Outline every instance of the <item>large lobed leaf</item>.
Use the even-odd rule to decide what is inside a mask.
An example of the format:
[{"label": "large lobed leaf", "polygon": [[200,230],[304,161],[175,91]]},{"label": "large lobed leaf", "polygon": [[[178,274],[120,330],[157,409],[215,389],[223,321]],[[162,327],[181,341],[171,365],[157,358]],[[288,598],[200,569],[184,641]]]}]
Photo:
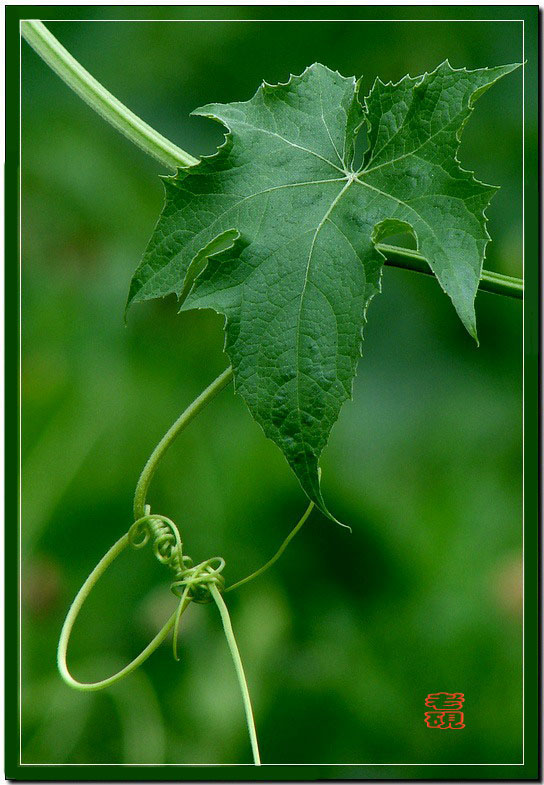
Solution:
[{"label": "large lobed leaf", "polygon": [[[217,153],[165,180],[166,204],[130,288],[129,303],[175,294],[183,301],[182,309],[212,308],[226,316],[226,350],[234,367],[235,385],[264,431],[282,450],[308,496],[328,515],[319,486],[318,461],[343,402],[351,396],[368,303],[379,290],[383,258],[374,244],[399,231],[410,231],[468,331],[476,338],[474,303],[488,237],[484,212],[495,190],[461,168],[456,158],[460,134],[475,101],[494,82],[518,66],[512,65],[472,71],[452,69],[447,61],[430,74],[386,84],[377,79],[362,107],[358,99],[359,83],[316,63],[284,85],[263,84],[249,102],[207,105],[194,113],[220,121],[230,131]],[[368,148],[358,172],[353,167],[355,139],[363,122],[368,122]]]}]

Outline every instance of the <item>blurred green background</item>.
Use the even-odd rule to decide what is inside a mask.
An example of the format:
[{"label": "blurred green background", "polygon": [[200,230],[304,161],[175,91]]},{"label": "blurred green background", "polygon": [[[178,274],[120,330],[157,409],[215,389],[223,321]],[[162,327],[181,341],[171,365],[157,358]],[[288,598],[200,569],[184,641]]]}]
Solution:
[{"label": "blurred green background", "polygon": [[[323,458],[324,490],[332,511],[354,529],[352,535],[314,513],[276,567],[260,580],[228,597],[251,689],[264,761],[282,763],[513,763],[521,759],[521,302],[483,293],[476,298],[481,348],[475,348],[434,279],[387,267],[381,295],[371,305],[353,401],[345,406]],[[174,662],[169,641],[131,678],[104,693],[80,694],[63,685],[56,671],[55,648],[68,604],[94,564],[131,523],[132,492],[150,450],[178,414],[224,367],[222,318],[210,312],[177,314],[174,300],[137,306],[123,325],[123,310],[129,282],[162,205],[161,168],[92,113],[24,43],[22,55],[23,359],[23,763],[237,763],[251,760],[241,703],[217,613],[212,606],[193,606],[183,619],[180,663]],[[430,70],[447,57],[454,66],[473,68],[522,60],[521,24],[502,22],[144,22],[51,22],[48,27],[101,82],[140,116],[193,155],[210,154],[222,140],[221,127],[188,113],[206,102],[248,99],[262,80],[283,81],[317,60],[346,75],[363,75],[365,92],[377,74],[385,81]],[[284,460],[229,388],[193,423],[161,464],[149,496],[154,509],[175,519],[194,559],[223,554],[229,583],[268,560],[305,508],[305,499]],[[147,552],[124,554],[92,595],[75,629],[69,660],[76,677],[102,679],[138,653],[163,623],[176,602],[168,590],[169,577]],[[486,268],[521,276],[521,72],[515,72],[483,96],[465,132],[460,158],[482,180],[502,186],[488,212],[491,237]],[[465,692],[465,730],[441,734],[424,726],[425,695],[437,691]]]}]

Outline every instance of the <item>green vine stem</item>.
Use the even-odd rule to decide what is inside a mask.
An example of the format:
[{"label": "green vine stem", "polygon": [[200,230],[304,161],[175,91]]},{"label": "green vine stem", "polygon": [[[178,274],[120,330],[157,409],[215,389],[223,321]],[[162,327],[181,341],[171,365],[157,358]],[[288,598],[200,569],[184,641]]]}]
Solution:
[{"label": "green vine stem", "polygon": [[149,486],[159,461],[175,439],[203,408],[225,387],[232,381],[233,375],[232,367],[229,367],[221,374],[200,394],[178,418],[156,446],[143,469],[136,487],[134,499],[134,515],[135,521],[146,515],[146,497]]},{"label": "green vine stem", "polygon": [[[427,275],[434,276],[425,257],[416,251],[380,243],[375,246],[386,258],[385,264],[391,266],[402,268]],[[523,300],[523,280],[510,276],[483,269],[479,286],[481,290]]]},{"label": "green vine stem", "polygon": [[168,168],[173,169],[194,165],[199,161],[169,141],[132,112],[108,91],[85,69],[70,54],[39,20],[26,20],[21,22],[21,33],[27,41],[53,70],[87,103],[106,120],[143,150],[154,157]]},{"label": "green vine stem", "polygon": [[[139,118],[103,87],[60,43],[39,20],[26,20],[21,22],[21,34],[49,66],[86,102],[106,120],[142,149],[170,169],[195,165],[199,160],[169,141]],[[386,257],[385,264],[426,274],[433,275],[424,256],[415,251],[379,243],[378,248]],[[482,270],[479,289],[519,299],[523,298],[523,280],[495,272]]]}]

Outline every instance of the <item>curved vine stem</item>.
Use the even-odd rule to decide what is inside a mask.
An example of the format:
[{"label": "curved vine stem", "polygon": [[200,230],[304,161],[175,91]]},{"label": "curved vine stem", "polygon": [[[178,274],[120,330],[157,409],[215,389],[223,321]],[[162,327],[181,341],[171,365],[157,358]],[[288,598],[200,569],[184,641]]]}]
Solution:
[{"label": "curved vine stem", "polygon": [[179,148],[138,117],[101,85],[60,43],[39,20],[26,20],[21,22],[21,33],[26,40],[53,70],[94,110],[143,150],[171,169],[190,166],[199,163],[197,159]]},{"label": "curved vine stem", "polygon": [[[85,101],[106,120],[147,153],[154,157],[170,169],[198,164],[199,160],[169,141],[139,118],[103,87],[60,43],[39,20],[23,20],[21,24],[21,32],[24,38],[54,71]],[[425,258],[415,251],[379,243],[378,248],[386,257],[386,264],[434,276]],[[520,299],[523,297],[523,280],[483,269],[479,286],[481,290]]]},{"label": "curved vine stem", "polygon": [[173,424],[154,449],[145,466],[140,476],[136,487],[134,499],[134,516],[136,520],[146,515],[146,500],[147,492],[158,463],[166,451],[175,439],[204,407],[225,387],[233,380],[233,370],[230,366],[212,382],[188,407]]}]

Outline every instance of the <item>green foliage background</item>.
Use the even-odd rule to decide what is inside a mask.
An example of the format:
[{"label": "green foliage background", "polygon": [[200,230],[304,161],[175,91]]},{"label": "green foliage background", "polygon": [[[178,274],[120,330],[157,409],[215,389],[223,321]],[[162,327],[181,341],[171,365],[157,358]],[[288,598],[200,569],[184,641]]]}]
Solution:
[{"label": "green foliage background", "polygon": [[[516,763],[521,757],[521,303],[485,293],[476,298],[481,347],[477,350],[434,280],[387,267],[381,296],[372,301],[353,402],[346,404],[323,459],[323,485],[332,510],[354,528],[351,535],[315,513],[273,572],[228,597],[253,696],[264,761],[287,763]],[[224,368],[222,319],[211,312],[177,314],[174,299],[134,307],[125,328],[122,316],[128,285],[162,205],[161,168],[96,117],[24,44],[22,54],[23,544],[23,763],[236,763],[250,760],[240,699],[216,611],[195,605],[183,620],[179,665],[165,644],[130,681],[102,694],[79,694],[64,686],[56,672],[55,647],[68,604],[97,559],[129,527],[134,483],[153,445],[183,408]],[[50,28],[77,58],[122,101],[172,140],[195,155],[212,153],[223,137],[216,123],[187,115],[194,106],[249,98],[262,80],[283,81],[317,59],[346,75],[363,74],[366,89],[377,75],[386,80],[430,70],[447,57],[454,66],[473,68],[522,60],[520,23],[95,22],[50,22]],[[150,497],[154,509],[175,519],[192,557],[225,556],[228,581],[237,580],[269,558],[305,508],[305,500],[285,461],[229,388],[185,432],[160,467]],[[91,598],[75,631],[70,659],[76,676],[101,679],[136,654],[162,624],[173,605],[166,575],[147,552],[123,556]],[[460,160],[482,180],[503,186],[490,207],[488,269],[521,276],[521,71],[505,78],[480,100],[464,136]],[[437,691],[465,692],[466,729],[442,734],[423,725],[425,695]]]}]

